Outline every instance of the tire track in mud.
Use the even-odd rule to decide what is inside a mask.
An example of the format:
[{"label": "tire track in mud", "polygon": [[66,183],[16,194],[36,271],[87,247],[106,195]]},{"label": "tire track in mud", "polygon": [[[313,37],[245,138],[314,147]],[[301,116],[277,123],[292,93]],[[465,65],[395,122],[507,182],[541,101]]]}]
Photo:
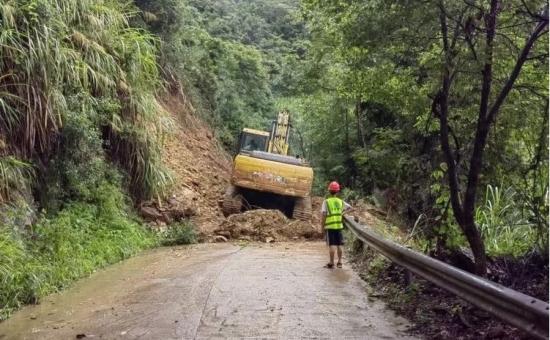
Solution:
[{"label": "tire track in mud", "polygon": [[[200,315],[200,318],[194,333],[193,339],[197,339],[197,337],[198,331],[201,326],[202,325],[205,312],[207,306],[213,289],[214,289],[216,282],[217,282],[224,272],[226,270],[227,266],[223,266],[223,268],[218,274],[212,283],[209,290],[205,300],[203,308]],[[228,263],[234,256],[240,252],[241,252],[242,248],[240,248],[240,249],[230,254],[227,258],[225,262]]]}]

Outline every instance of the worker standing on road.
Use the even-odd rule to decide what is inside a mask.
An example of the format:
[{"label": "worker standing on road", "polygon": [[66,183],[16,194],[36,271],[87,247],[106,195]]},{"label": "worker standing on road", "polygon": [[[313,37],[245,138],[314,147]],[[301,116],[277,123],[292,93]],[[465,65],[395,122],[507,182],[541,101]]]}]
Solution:
[{"label": "worker standing on road", "polygon": [[321,209],[322,217],[322,229],[326,234],[326,238],[329,249],[330,262],[324,266],[330,269],[334,268],[334,262],[335,252],[337,252],[338,257],[338,261],[336,265],[338,268],[342,268],[342,253],[343,237],[342,233],[343,225],[343,214],[346,210],[351,209],[350,205],[342,200],[337,195],[340,190],[340,185],[336,182],[331,182],[329,185],[328,190],[330,194],[323,202]]}]

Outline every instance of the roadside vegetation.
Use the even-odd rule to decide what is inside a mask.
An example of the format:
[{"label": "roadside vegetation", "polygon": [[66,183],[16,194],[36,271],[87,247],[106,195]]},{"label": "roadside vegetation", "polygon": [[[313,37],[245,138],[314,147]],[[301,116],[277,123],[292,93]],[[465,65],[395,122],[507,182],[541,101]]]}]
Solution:
[{"label": "roadside vegetation", "polygon": [[520,262],[537,272],[548,273],[548,9],[544,0],[440,1],[411,2],[356,0],[341,2],[274,0],[133,0],[0,0],[0,318],[4,318],[16,307],[36,300],[103,266],[159,244],[193,243],[196,235],[188,222],[169,226],[164,236],[151,234],[134,210],[143,201],[160,200],[170,191],[172,179],[161,163],[162,140],[174,125],[159,103],[163,96],[177,96],[215,128],[216,136],[230,152],[242,127],[266,129],[278,109],[287,108],[293,113],[292,153],[305,157],[315,169],[315,194],[323,195],[327,181],[336,180],[343,184],[346,200],[364,199],[387,214],[388,224],[379,225],[381,231],[443,261],[461,257],[459,265],[486,276],[498,262],[503,284]]},{"label": "roadside vegetation", "polygon": [[[525,339],[526,335],[522,331],[495,318],[491,314],[472,305],[428,281],[409,273],[369,247],[365,246],[350,233],[347,234],[349,259],[357,272],[368,284],[368,299],[383,300],[389,308],[411,321],[410,333],[431,339],[447,339],[451,338],[470,339]],[[523,256],[519,258],[501,257],[493,259],[489,265],[490,272],[489,279],[496,282],[544,301],[548,300],[548,272],[541,269],[546,265],[540,257]],[[375,227],[376,231],[385,230],[384,237],[398,241],[410,239],[400,231],[393,228],[382,228]],[[413,242],[406,242],[407,246],[417,250],[424,245]],[[379,227],[386,223],[380,222]]]},{"label": "roadside vegetation", "polygon": [[[11,230],[5,227],[0,229],[0,309],[0,320],[7,318],[12,311],[24,304],[37,303],[43,296],[62,289],[78,278],[89,275],[98,269],[131,256],[142,250],[158,244],[158,236],[146,229],[131,211],[125,197],[121,193],[120,187],[104,184],[93,193],[93,199],[89,202],[75,202],[67,204],[63,209],[53,216],[40,216],[33,225],[25,230]],[[16,210],[7,213],[17,213]]]},{"label": "roadside vegetation", "polygon": [[548,259],[548,10],[545,1],[428,1],[423,3],[390,1],[376,2],[360,0],[330,3],[306,0],[302,2],[301,12],[309,30],[310,45],[307,56],[301,63],[301,84],[292,96],[282,99],[301,118],[295,122],[307,143],[305,153],[316,167],[316,176],[321,189],[328,180],[337,179],[359,196],[371,198],[371,202],[383,208],[407,233],[415,227],[414,235],[432,245],[426,252],[465,252],[478,275],[487,275],[487,263],[495,256],[521,257],[533,253],[543,259]]},{"label": "roadside vegetation", "polygon": [[168,226],[167,230],[161,236],[161,244],[164,246],[170,246],[192,244],[197,242],[197,236],[192,224],[188,221],[184,221],[186,222],[181,222],[172,224]]}]

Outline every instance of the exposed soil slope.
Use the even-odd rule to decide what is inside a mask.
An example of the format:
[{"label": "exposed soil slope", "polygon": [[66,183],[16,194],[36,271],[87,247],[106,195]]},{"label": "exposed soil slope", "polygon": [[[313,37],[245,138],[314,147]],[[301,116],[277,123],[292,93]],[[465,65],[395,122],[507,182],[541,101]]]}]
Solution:
[{"label": "exposed soil slope", "polygon": [[214,136],[212,129],[203,121],[193,114],[192,107],[176,97],[171,97],[164,101],[165,109],[172,114],[175,124],[174,132],[166,138],[163,154],[163,162],[171,171],[174,177],[174,186],[172,190],[173,199],[190,208],[193,213],[191,219],[202,236],[209,234],[221,224],[224,220],[219,204],[229,182],[231,171],[231,157],[223,149]]}]

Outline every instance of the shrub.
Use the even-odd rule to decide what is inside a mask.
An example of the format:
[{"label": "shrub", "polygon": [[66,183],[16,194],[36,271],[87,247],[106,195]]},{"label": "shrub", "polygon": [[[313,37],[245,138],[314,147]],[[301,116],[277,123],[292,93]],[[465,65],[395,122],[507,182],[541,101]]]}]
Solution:
[{"label": "shrub", "polygon": [[162,239],[161,244],[167,246],[180,245],[196,243],[196,233],[192,225],[189,221],[185,221],[185,222],[174,224],[168,227],[167,231],[162,235]]},{"label": "shrub", "polygon": [[[100,144],[103,139],[109,142],[112,159],[128,173],[132,191],[136,198],[148,198],[161,193],[170,180],[160,162],[160,141],[163,131],[163,112],[155,96],[161,84],[157,64],[158,41],[145,31],[130,27],[129,20],[137,13],[131,3],[103,0],[77,0],[51,1],[18,0],[0,3],[0,25],[2,32],[0,39],[0,135],[6,150],[41,165],[38,169],[42,171],[61,146],[67,150],[65,142],[75,136],[63,136],[76,132],[71,127],[80,126],[97,133],[86,133],[80,139],[93,138]],[[0,183],[5,183],[7,179],[21,178],[22,163],[11,163],[10,172],[0,172]],[[0,166],[5,168],[5,159]]]},{"label": "shrub", "polygon": [[353,202],[357,201],[360,197],[360,193],[356,191],[349,188],[344,188],[341,192],[341,197],[344,201],[349,202]]}]

